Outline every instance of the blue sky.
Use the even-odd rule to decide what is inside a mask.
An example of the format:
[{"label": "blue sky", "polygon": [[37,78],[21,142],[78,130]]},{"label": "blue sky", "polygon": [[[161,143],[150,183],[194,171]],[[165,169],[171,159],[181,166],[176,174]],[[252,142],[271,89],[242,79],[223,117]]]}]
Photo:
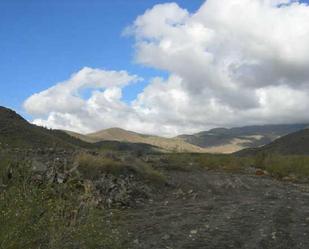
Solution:
[{"label": "blue sky", "polygon": [[[309,5],[292,0],[209,0],[201,7],[205,0],[176,0],[177,5],[165,0],[0,0],[0,104],[16,110],[33,123],[51,128],[72,130],[79,132],[90,132],[115,126],[143,133],[171,136],[184,133],[192,133],[216,127],[227,127],[262,124],[302,123],[309,122],[308,108],[309,104],[309,25]],[[131,36],[124,36],[123,31],[136,20],[137,16],[142,16],[131,30]],[[134,74],[144,79],[136,84]],[[71,79],[73,72],[77,78]],[[65,80],[65,84],[55,85]]]},{"label": "blue sky", "polygon": [[[12,108],[24,114],[22,107],[23,101],[32,94],[43,90],[58,82],[69,78],[70,74],[77,71],[85,66],[96,68],[102,68],[110,70],[126,70],[132,74],[137,74],[146,79],[163,73],[133,63],[134,50],[132,38],[120,35],[124,28],[132,23],[138,15],[143,14],[145,10],[158,3],[162,3],[167,1],[149,0],[115,0],[111,1],[99,0],[68,0],[64,1],[38,0],[1,0],[0,5],[0,104]],[[124,99],[128,101],[134,98],[138,92],[142,90],[146,82],[142,82],[124,89]],[[202,4],[202,0],[181,0],[176,2],[181,6],[191,11],[195,10]]]}]

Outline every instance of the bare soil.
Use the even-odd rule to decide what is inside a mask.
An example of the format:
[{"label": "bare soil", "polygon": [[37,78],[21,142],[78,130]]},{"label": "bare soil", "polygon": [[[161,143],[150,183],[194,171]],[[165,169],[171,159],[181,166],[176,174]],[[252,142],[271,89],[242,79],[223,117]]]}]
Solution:
[{"label": "bare soil", "polygon": [[144,249],[221,249],[229,248],[238,249],[309,249],[309,185],[278,181],[270,177],[209,171],[198,171],[190,172],[170,171],[169,176],[169,187],[165,187],[157,197],[139,207],[124,211],[126,217],[123,226],[127,233],[128,237],[123,244],[123,248]]}]

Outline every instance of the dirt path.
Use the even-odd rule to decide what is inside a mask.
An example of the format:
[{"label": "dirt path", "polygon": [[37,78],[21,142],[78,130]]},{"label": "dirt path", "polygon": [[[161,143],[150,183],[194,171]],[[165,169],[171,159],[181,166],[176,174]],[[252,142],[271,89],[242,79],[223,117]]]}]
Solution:
[{"label": "dirt path", "polygon": [[309,248],[309,186],[280,182],[270,178],[245,175],[205,171],[203,172],[170,172],[170,181],[173,187],[165,189],[164,198],[151,201],[139,208],[126,211],[127,223],[125,228],[128,232],[129,238],[125,243],[123,248],[146,249],[219,249],[232,248],[239,249],[243,248],[254,249],[288,249]]}]

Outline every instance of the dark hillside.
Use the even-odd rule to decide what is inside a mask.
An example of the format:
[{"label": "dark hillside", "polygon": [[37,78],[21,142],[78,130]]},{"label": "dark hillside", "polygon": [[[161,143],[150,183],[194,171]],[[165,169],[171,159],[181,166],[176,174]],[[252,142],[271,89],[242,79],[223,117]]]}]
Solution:
[{"label": "dark hillside", "polygon": [[51,147],[55,148],[59,147],[64,148],[71,148],[82,147],[89,148],[93,146],[86,143],[70,136],[63,132],[55,130],[51,130],[31,124],[28,122],[15,112],[9,109],[4,107],[0,107],[0,143],[1,147],[26,148]]},{"label": "dark hillside", "polygon": [[96,143],[88,143],[77,138],[69,135],[65,131],[48,129],[31,124],[14,111],[4,107],[0,107],[0,147],[7,148],[19,148],[23,149],[32,148],[55,148],[74,149],[78,148],[89,149],[112,150],[117,151],[131,151],[145,153],[157,151],[156,147],[147,144],[137,143],[129,143],[113,141],[104,141]]},{"label": "dark hillside", "polygon": [[259,148],[251,149],[247,149],[237,152],[236,155],[246,156],[249,155],[254,155],[262,153],[269,154],[294,155],[309,155],[309,129],[305,129],[303,130],[289,134],[278,139],[271,143]]},{"label": "dark hillside", "polygon": [[177,137],[187,142],[204,148],[214,146],[218,146],[228,144],[232,142],[233,140],[238,139],[243,147],[252,148],[262,146],[269,143],[282,136],[304,129],[309,126],[307,124],[281,124],[277,125],[268,125],[237,127],[228,129],[226,128],[217,128],[206,131],[201,132],[191,135],[181,135]]}]

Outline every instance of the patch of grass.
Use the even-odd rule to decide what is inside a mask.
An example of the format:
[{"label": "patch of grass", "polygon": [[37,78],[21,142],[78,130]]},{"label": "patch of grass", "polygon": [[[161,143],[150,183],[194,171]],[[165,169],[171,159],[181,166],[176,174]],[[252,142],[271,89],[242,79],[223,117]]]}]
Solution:
[{"label": "patch of grass", "polygon": [[251,166],[263,169],[270,173],[273,176],[278,178],[291,177],[296,179],[309,178],[309,156],[288,156],[273,154],[260,153],[256,156],[240,157],[232,155],[199,154],[185,154],[169,154],[164,158],[166,170],[181,170],[188,171],[198,169],[222,170],[230,172],[240,172]]},{"label": "patch of grass", "polygon": [[309,178],[309,156],[287,156],[272,154],[260,154],[255,157],[255,161],[254,166],[267,170],[271,174],[279,178],[282,178],[288,176],[293,176],[297,178]]},{"label": "patch of grass", "polygon": [[201,156],[198,160],[201,166],[205,168],[212,169],[220,169],[225,170],[231,172],[238,172],[250,166],[252,161],[250,158],[239,158],[235,156],[231,155],[209,155],[205,156]]},{"label": "patch of grass", "polygon": [[125,171],[126,167],[121,161],[117,161],[111,158],[106,157],[98,155],[96,156],[85,153],[82,153],[77,156],[75,160],[78,165],[78,169],[81,173],[85,179],[91,179],[91,180],[99,178],[102,174],[106,173],[109,174],[118,175]]},{"label": "patch of grass", "polygon": [[139,161],[135,165],[134,163],[131,167],[134,171],[145,179],[156,183],[165,183],[167,180],[165,175],[161,172],[153,168],[148,164]]},{"label": "patch of grass", "polygon": [[251,165],[252,159],[248,158],[241,158],[231,155],[207,154],[191,154],[186,153],[182,154],[169,154],[165,159],[166,169],[171,170],[179,170],[188,171],[196,169],[207,169],[218,170],[235,171],[240,171],[247,167]]},{"label": "patch of grass", "polygon": [[94,155],[83,153],[76,157],[76,163],[79,165],[78,168],[84,178],[93,180],[98,178],[104,173],[116,175],[125,174],[129,172],[134,173],[138,175],[142,178],[149,181],[158,183],[162,183],[166,181],[166,177],[160,172],[151,167],[150,165],[136,158],[131,157],[124,160],[119,160],[121,159],[107,157],[103,155]]},{"label": "patch of grass", "polygon": [[[0,249],[33,248],[60,249],[73,249],[78,248],[83,249],[100,248],[115,249],[120,248],[120,241],[119,234],[113,230],[112,225],[111,218],[108,218],[104,210],[95,208],[91,203],[91,197],[85,193],[83,189],[73,184],[44,184],[39,186],[34,184],[30,181],[31,177],[31,173],[29,165],[19,163],[16,167],[14,177],[9,180],[6,188],[0,191]],[[7,175],[1,175],[3,179]]]}]

